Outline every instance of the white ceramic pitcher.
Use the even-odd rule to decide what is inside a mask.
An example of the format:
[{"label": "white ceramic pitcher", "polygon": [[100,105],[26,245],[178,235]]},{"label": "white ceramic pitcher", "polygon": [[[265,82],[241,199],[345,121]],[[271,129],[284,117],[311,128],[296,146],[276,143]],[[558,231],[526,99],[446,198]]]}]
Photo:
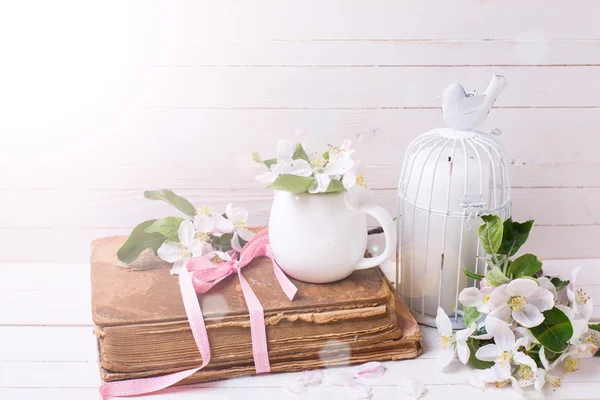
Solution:
[{"label": "white ceramic pitcher", "polygon": [[[365,203],[354,207],[346,201],[346,192],[323,194],[299,194],[276,190],[270,216],[269,229],[270,242],[275,259],[283,270],[291,277],[311,283],[326,283],[344,279],[356,270],[378,266],[394,254],[396,243],[396,234],[394,222],[385,209],[377,204]],[[367,242],[367,214],[373,216],[383,228],[386,243],[383,253],[373,258],[364,258]]]}]

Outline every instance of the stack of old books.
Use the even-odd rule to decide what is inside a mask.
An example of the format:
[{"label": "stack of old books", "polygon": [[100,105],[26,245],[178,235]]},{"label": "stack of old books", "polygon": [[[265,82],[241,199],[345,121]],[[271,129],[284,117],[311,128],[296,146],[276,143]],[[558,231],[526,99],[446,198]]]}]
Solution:
[{"label": "stack of old books", "polygon": [[[377,268],[356,272],[347,279],[335,283],[315,285],[293,280],[298,289],[295,299],[291,302],[279,287],[269,259],[261,256],[243,269],[243,273],[259,299],[264,309],[271,372],[286,372],[374,361],[407,359],[418,356],[421,352],[419,327]],[[96,240],[92,246],[91,265],[93,317],[98,344],[101,378],[108,381],[157,376],[200,366],[201,358],[189,327],[181,297],[177,277],[169,274],[170,266],[149,252],[143,254],[136,263],[126,268],[117,261],[116,254],[126,237],[110,237]],[[248,313],[237,276],[233,275],[221,282],[208,293],[199,296],[207,328],[212,356],[209,365],[180,383],[184,384],[255,374]]]}]

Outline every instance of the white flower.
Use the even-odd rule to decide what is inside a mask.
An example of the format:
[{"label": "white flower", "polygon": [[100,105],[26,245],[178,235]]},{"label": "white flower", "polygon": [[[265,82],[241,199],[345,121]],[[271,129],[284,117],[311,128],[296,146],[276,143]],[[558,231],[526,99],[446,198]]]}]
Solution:
[{"label": "white flower", "polygon": [[520,396],[523,392],[517,379],[511,375],[510,367],[509,369],[495,365],[490,368],[482,370],[477,370],[472,373],[467,383],[472,386],[477,388],[483,391],[487,383],[494,383],[498,386],[501,386],[510,381],[512,387]]},{"label": "white flower", "polygon": [[350,190],[354,185],[359,185],[366,188],[364,181],[364,176],[363,169],[364,165],[362,161],[357,161],[350,170],[343,175],[342,182],[346,190]]},{"label": "white flower", "polygon": [[328,144],[329,150],[329,156],[330,160],[341,159],[350,159],[355,150],[350,148],[351,144],[351,139],[344,139],[341,146],[337,147]]},{"label": "white flower", "polygon": [[492,310],[490,315],[506,321],[511,317],[521,325],[528,328],[537,326],[545,320],[542,312],[551,309],[554,305],[554,296],[550,291],[539,286],[535,280],[518,278],[505,285],[498,286],[491,294],[489,303]]},{"label": "white flower", "polygon": [[476,329],[476,324],[472,323],[468,328],[457,332],[453,332],[451,321],[440,306],[438,310],[436,318],[436,325],[439,332],[441,333],[441,337],[439,341],[444,351],[437,357],[438,367],[442,369],[449,365],[457,353],[461,362],[465,365],[468,361],[470,356],[470,351],[466,342]]},{"label": "white flower", "polygon": [[470,287],[465,289],[460,293],[459,297],[459,301],[464,305],[468,307],[476,307],[479,312],[486,314],[490,312],[490,302],[491,294],[495,288],[491,286],[485,286],[478,289],[475,287]]},{"label": "white flower", "polygon": [[581,267],[577,267],[570,273],[570,281],[566,289],[568,300],[569,298],[570,305],[574,312],[574,317],[584,319],[589,321],[593,312],[593,307],[594,307],[592,299],[581,289],[576,289],[575,285],[577,277]]},{"label": "white flower", "polygon": [[[231,221],[225,218],[220,214],[212,212],[209,206],[203,205],[199,212],[194,219],[194,224],[197,231],[211,234],[218,237],[225,233],[229,233],[233,231],[234,227]],[[206,217],[206,216],[210,217],[210,223]]]},{"label": "white flower", "polygon": [[205,255],[214,252],[214,249],[210,242],[212,234],[214,236],[215,226],[215,220],[214,216],[210,216],[204,213],[198,213],[194,218],[195,238],[199,240],[202,245],[202,251],[201,255]]},{"label": "white flower", "polygon": [[243,239],[244,241],[248,241],[252,239],[255,234],[248,229],[247,218],[248,220],[248,213],[245,209],[238,207],[233,207],[230,202],[226,207],[226,214],[227,218],[233,226],[233,235],[231,243],[233,249],[239,252],[243,249],[240,243],[239,238]]},{"label": "white flower", "polygon": [[495,343],[486,345],[477,350],[475,357],[483,361],[488,361],[493,362],[500,368],[507,369],[510,376],[511,363],[520,366],[529,367],[531,371],[535,371],[537,367],[535,361],[529,356],[518,349],[527,343],[528,339],[522,338],[516,340],[514,334],[509,325],[499,324],[495,327],[493,336]]},{"label": "white flower", "polygon": [[295,149],[294,145],[289,140],[281,139],[278,141],[277,152],[277,162],[271,165],[269,171],[257,176],[256,180],[265,184],[270,184],[274,182],[279,175],[288,174],[307,177],[312,175],[313,171],[308,162],[303,159],[292,160]]},{"label": "white flower", "polygon": [[349,149],[350,144],[350,140],[345,140],[343,146],[338,148],[330,145],[329,158],[325,159],[320,153],[315,153],[310,161],[310,166],[314,173],[315,181],[309,189],[309,193],[322,193],[326,191],[332,179],[336,179],[345,174],[353,168],[355,161],[349,156],[355,151]]},{"label": "white flower", "polygon": [[157,252],[159,257],[165,261],[174,263],[171,272],[172,275],[176,274],[180,274],[185,271],[185,264],[187,260],[193,256],[195,257],[203,255],[203,244],[196,236],[196,230],[193,223],[188,220],[184,220],[180,225],[178,231],[178,237],[181,242],[166,241],[160,246]]},{"label": "white flower", "polygon": [[549,383],[554,388],[561,386],[561,378],[551,375],[543,368],[537,368],[535,375],[534,386],[537,392],[541,392],[545,384],[545,383]]}]

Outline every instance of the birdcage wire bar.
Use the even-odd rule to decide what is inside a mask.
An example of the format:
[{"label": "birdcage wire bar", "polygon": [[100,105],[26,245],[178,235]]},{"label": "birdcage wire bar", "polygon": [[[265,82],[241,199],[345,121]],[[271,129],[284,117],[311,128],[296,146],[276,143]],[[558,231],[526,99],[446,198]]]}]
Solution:
[{"label": "birdcage wire bar", "polygon": [[485,254],[478,236],[479,216],[486,214],[496,214],[503,218],[509,218],[511,211],[511,199],[508,175],[508,161],[503,147],[493,135],[479,131],[458,131],[448,128],[429,131],[416,138],[408,147],[403,162],[397,201],[398,218],[397,222],[398,236],[396,275],[397,289],[418,321],[427,325],[434,325],[437,308],[441,307],[451,316],[456,327],[462,327],[462,320],[456,311],[459,307],[458,294],[465,286],[477,284],[463,275],[462,268],[478,274],[484,271],[485,263],[481,260]]}]

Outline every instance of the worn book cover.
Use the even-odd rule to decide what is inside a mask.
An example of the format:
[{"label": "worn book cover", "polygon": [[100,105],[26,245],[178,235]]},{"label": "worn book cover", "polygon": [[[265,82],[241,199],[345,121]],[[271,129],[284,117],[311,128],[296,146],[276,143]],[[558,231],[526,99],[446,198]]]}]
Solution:
[{"label": "worn book cover", "polygon": [[[272,372],[292,371],[376,360],[411,358],[420,354],[420,330],[400,300],[396,297],[378,268],[360,271],[339,282],[317,285],[293,280],[299,291],[291,302],[281,290],[274,275],[270,259],[262,257],[256,259],[242,271],[263,306]],[[91,265],[92,289],[92,312],[97,334],[102,379],[109,381],[161,375],[201,365],[201,359],[188,324],[179,289],[178,278],[169,274],[170,266],[147,251],[140,257],[135,270],[121,266],[115,255],[126,237],[110,237],[96,240],[92,245]],[[210,365],[181,383],[200,382],[254,373],[248,312],[237,277],[233,275],[221,282],[208,293],[199,296],[208,332],[212,355]]]}]

